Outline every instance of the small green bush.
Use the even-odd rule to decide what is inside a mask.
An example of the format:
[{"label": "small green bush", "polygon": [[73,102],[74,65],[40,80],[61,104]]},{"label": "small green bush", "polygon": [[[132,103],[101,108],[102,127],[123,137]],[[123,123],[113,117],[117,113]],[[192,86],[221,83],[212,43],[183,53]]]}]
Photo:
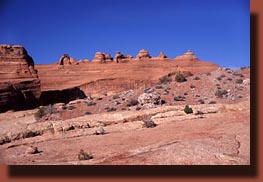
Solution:
[{"label": "small green bush", "polygon": [[195,80],[200,80],[200,77],[196,76],[192,79]]},{"label": "small green bush", "polygon": [[211,101],[207,104],[216,104],[216,101]]},{"label": "small green bush", "polygon": [[118,95],[113,95],[112,99],[115,100],[115,99],[119,99],[121,97]]},{"label": "small green bush", "polygon": [[105,110],[108,112],[112,112],[118,110],[116,108],[112,107],[105,107]]},{"label": "small green bush", "polygon": [[176,73],[175,80],[177,82],[184,82],[188,80],[184,77],[184,75],[180,73],[179,73],[177,75]]},{"label": "small green bush", "polygon": [[226,90],[218,89],[217,89],[215,93],[215,95],[216,97],[221,98],[226,94],[227,94],[227,91]]},{"label": "small green bush", "polygon": [[150,128],[156,127],[157,125],[157,124],[153,122],[155,121],[150,120],[147,120],[143,121],[143,127]]},{"label": "small green bush", "polygon": [[78,159],[81,160],[88,160],[93,158],[93,156],[92,155],[85,152],[83,151],[85,150],[81,149],[78,155]]},{"label": "small green bush", "polygon": [[236,79],[236,83],[238,84],[242,84],[243,82],[243,80],[241,79]]},{"label": "small green bush", "polygon": [[193,113],[192,107],[191,109],[189,106],[190,105],[186,105],[184,109],[184,112],[187,114]]},{"label": "small green bush", "polygon": [[192,84],[190,86],[191,89],[196,88],[196,86]]},{"label": "small green bush", "polygon": [[203,99],[199,99],[198,102],[201,104],[205,104],[205,101]]},{"label": "small green bush", "polygon": [[67,107],[67,110],[72,110],[76,108],[77,107],[75,107],[71,105]]},{"label": "small green bush", "polygon": [[96,102],[91,101],[87,103],[87,106],[91,106],[96,105]]},{"label": "small green bush", "polygon": [[174,96],[174,101],[185,101],[185,97],[183,96]]},{"label": "small green bush", "polygon": [[36,119],[39,119],[48,114],[52,114],[56,112],[56,110],[53,105],[49,104],[51,105],[40,107],[39,109],[34,115]]},{"label": "small green bush", "polygon": [[219,81],[221,81],[223,79],[220,77],[215,78]]},{"label": "small green bush", "polygon": [[164,76],[159,79],[159,83],[164,84],[169,83],[173,80],[172,79],[171,77],[166,75],[167,76]]},{"label": "small green bush", "polygon": [[92,113],[88,111],[84,113],[84,115],[88,115],[92,114]]}]

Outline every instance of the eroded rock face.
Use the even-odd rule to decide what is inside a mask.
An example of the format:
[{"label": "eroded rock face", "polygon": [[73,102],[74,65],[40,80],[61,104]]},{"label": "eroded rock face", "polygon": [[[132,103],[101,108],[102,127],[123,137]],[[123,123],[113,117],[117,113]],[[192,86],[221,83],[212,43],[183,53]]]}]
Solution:
[{"label": "eroded rock face", "polygon": [[38,79],[37,70],[34,69],[34,62],[32,58],[27,53],[26,49],[23,47],[18,45],[12,46],[4,44],[0,44],[0,76],[1,74],[0,81],[0,112],[6,111],[10,109],[20,110],[18,109],[28,108],[32,107],[37,104],[37,100],[40,95],[40,80]]},{"label": "eroded rock face", "polygon": [[186,50],[188,51],[183,55],[178,56],[174,59],[179,60],[190,60],[188,59],[193,60],[199,60],[197,56],[190,50]]},{"label": "eroded rock face", "polygon": [[143,49],[141,50],[140,50],[136,57],[138,59],[147,58],[151,58],[151,57],[148,51],[144,49]]}]

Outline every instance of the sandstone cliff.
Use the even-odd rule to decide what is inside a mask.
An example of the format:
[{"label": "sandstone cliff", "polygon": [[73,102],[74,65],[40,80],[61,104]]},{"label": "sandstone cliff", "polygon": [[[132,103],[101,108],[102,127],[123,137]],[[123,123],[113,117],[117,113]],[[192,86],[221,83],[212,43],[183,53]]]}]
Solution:
[{"label": "sandstone cliff", "polygon": [[37,99],[39,98],[40,94],[40,81],[38,78],[37,70],[34,69],[34,62],[32,58],[28,54],[25,48],[21,46],[15,45],[13,46],[2,44],[0,46],[0,112],[6,111],[10,109],[18,110],[23,109],[34,107],[37,103]]}]

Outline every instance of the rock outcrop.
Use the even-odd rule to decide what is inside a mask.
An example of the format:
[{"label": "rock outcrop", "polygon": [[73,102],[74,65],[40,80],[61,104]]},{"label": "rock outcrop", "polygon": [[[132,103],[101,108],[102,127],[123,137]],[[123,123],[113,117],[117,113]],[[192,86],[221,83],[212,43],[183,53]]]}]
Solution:
[{"label": "rock outcrop", "polygon": [[183,55],[178,56],[174,59],[177,60],[199,60],[197,56],[190,50],[186,50],[188,51]]},{"label": "rock outcrop", "polygon": [[34,69],[34,62],[32,58],[28,54],[25,48],[21,46],[16,45],[12,46],[4,44],[0,45],[0,106],[0,113],[12,109],[17,110],[34,107],[37,103],[37,99],[39,98],[40,94],[40,81],[38,78],[37,70]]},{"label": "rock outcrop", "polygon": [[114,61],[113,60],[110,54],[108,53],[106,53],[105,56],[105,60],[106,62],[110,61]]},{"label": "rock outcrop", "polygon": [[133,56],[129,55],[127,56],[123,54],[122,55],[120,51],[117,51],[115,57],[114,56],[114,61],[118,63],[123,62],[127,62],[133,59]]},{"label": "rock outcrop", "polygon": [[68,54],[63,54],[60,59],[59,61],[59,65],[67,65],[72,64],[70,62],[70,58]]},{"label": "rock outcrop", "polygon": [[96,52],[96,53],[92,62],[103,63],[109,62],[113,61],[113,60],[110,54],[101,52]]},{"label": "rock outcrop", "polygon": [[136,57],[138,59],[151,58],[151,57],[148,51],[144,49],[140,50]]},{"label": "rock outcrop", "polygon": [[157,57],[159,58],[163,58],[161,59],[167,58],[167,57],[164,52],[160,52],[159,56]]}]

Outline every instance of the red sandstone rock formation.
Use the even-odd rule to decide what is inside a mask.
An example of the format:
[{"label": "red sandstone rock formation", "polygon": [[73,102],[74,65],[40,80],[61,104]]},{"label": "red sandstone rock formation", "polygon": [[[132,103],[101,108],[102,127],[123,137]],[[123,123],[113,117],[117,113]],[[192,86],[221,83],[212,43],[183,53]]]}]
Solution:
[{"label": "red sandstone rock formation", "polygon": [[127,62],[133,59],[133,56],[130,55],[126,56],[126,55],[120,53],[120,51],[117,51],[115,56],[114,61],[116,61],[118,63],[123,62]]},{"label": "red sandstone rock formation", "polygon": [[34,68],[34,62],[32,58],[28,54],[24,47],[17,45],[13,46],[2,44],[0,46],[0,107],[0,112],[6,111],[9,109],[21,109],[35,106],[40,95],[40,82],[37,72]]},{"label": "red sandstone rock formation", "polygon": [[164,52],[160,52],[159,56],[157,57],[160,58],[167,58],[167,57]]},{"label": "red sandstone rock formation", "polygon": [[186,50],[188,51],[183,55],[178,56],[174,59],[177,60],[199,60],[197,56],[190,50]]},{"label": "red sandstone rock formation", "polygon": [[148,51],[144,49],[143,49],[141,50],[140,50],[136,57],[137,59],[150,58],[151,58],[151,57]]},{"label": "red sandstone rock formation", "polygon": [[93,62],[104,63],[106,62],[105,54],[102,52],[96,52],[95,56],[94,57]]}]

